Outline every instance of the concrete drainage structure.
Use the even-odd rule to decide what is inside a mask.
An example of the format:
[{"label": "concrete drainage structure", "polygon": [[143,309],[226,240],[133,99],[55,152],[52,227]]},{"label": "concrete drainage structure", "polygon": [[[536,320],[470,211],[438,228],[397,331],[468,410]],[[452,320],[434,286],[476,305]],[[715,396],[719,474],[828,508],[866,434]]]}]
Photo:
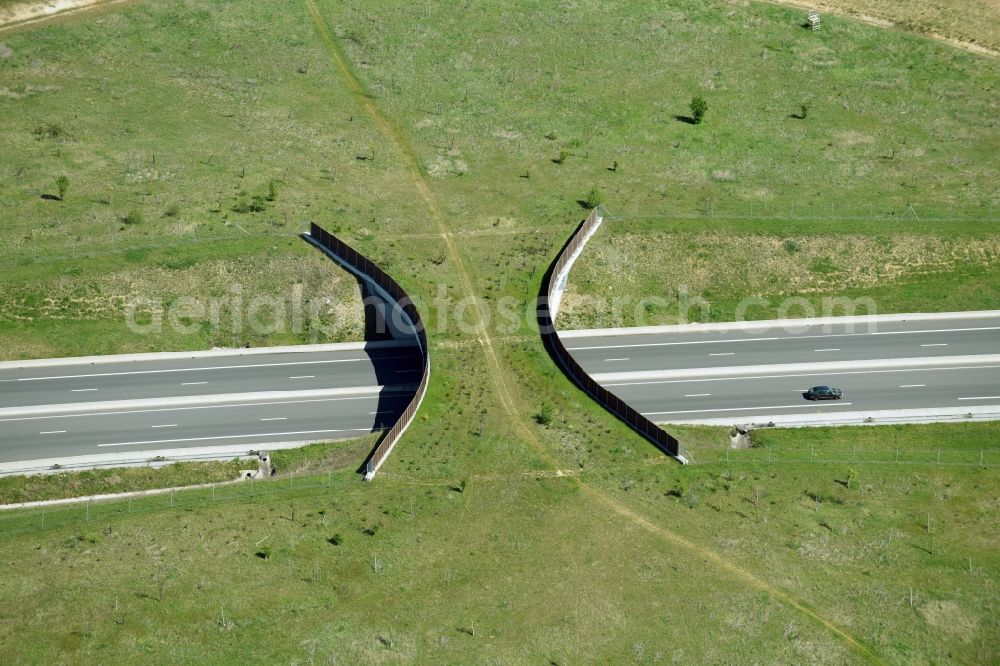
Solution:
[{"label": "concrete drainage structure", "polygon": [[571,355],[560,340],[555,323],[570,269],[592,235],[598,230],[607,212],[600,206],[592,210],[566,243],[543,278],[538,301],[537,314],[540,333],[547,350],[569,378],[601,405],[665,453],[686,465],[687,459],[681,454],[679,441],[594,380]]}]

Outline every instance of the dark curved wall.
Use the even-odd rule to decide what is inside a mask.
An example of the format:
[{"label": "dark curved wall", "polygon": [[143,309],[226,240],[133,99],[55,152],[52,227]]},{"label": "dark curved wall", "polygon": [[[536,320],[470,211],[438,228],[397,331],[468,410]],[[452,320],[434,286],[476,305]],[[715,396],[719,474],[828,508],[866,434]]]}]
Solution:
[{"label": "dark curved wall", "polygon": [[558,336],[550,306],[558,277],[571,260],[574,254],[586,241],[591,231],[600,224],[598,209],[596,207],[580,225],[564,246],[543,278],[538,302],[537,315],[540,331],[546,348],[557,363],[576,384],[609,411],[667,454],[681,461],[687,462],[680,454],[680,442],[656,424],[596,382],[569,353]]},{"label": "dark curved wall", "polygon": [[366,257],[315,223],[311,223],[307,239],[324,249],[336,260],[350,270],[381,288],[392,299],[393,315],[402,315],[414,329],[423,361],[423,370],[421,380],[413,397],[394,425],[383,433],[365,464],[366,480],[371,479],[414,418],[427,389],[430,375],[429,351],[425,329],[421,318],[411,299],[397,282]]}]

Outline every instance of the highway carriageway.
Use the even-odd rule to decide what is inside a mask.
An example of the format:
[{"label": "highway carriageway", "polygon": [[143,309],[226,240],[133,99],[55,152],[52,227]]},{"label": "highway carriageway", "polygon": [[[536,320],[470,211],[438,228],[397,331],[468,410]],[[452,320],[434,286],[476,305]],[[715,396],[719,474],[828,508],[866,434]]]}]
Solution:
[{"label": "highway carriageway", "polygon": [[[845,414],[863,418],[874,413],[885,422],[898,415],[897,422],[951,419],[960,415],[1000,415],[1000,315],[960,316],[953,318],[876,321],[875,326],[826,322],[792,328],[755,323],[750,327],[665,327],[661,330],[574,331],[561,334],[569,351],[597,381],[656,422],[729,423],[780,421],[802,425],[843,422]],[[808,402],[800,395],[810,387],[825,384],[844,389],[843,401]]]},{"label": "highway carriageway", "polygon": [[0,364],[0,463],[118,453],[123,457],[169,451],[204,449],[244,451],[273,444],[286,445],[359,436],[392,424],[407,404],[421,376],[422,363],[418,347],[394,342],[344,345],[322,345],[274,350],[232,350],[204,353],[153,354],[130,357],[99,357]]}]

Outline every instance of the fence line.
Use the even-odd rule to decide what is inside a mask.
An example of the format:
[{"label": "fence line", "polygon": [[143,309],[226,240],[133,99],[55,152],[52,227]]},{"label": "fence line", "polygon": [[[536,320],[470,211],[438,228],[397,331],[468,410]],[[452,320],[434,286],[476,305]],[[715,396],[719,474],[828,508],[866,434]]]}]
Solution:
[{"label": "fence line", "polygon": [[675,438],[595,381],[570,354],[561,341],[555,326],[555,313],[552,305],[557,304],[560,275],[571,266],[576,254],[602,221],[601,208],[594,208],[569,239],[543,278],[537,313],[539,327],[545,347],[568,376],[573,381],[601,405],[667,454],[684,462],[679,443]]},{"label": "fence line", "polygon": [[408,295],[397,282],[373,262],[318,225],[312,222],[309,234],[303,235],[327,251],[329,255],[348,269],[371,282],[386,293],[394,306],[393,312],[401,312],[414,330],[421,351],[423,362],[423,373],[415,394],[393,427],[384,432],[366,462],[365,480],[371,480],[407,428],[413,420],[426,392],[430,375],[430,364],[429,351],[425,328],[419,313]]},{"label": "fence line", "polygon": [[[159,237],[155,238],[144,237],[141,242],[131,243],[121,240],[110,240],[112,246],[76,252],[74,243],[70,245],[70,253],[66,254],[65,246],[59,247],[63,254],[57,254],[44,250],[43,256],[38,256],[38,246],[33,244],[31,254],[14,250],[0,255],[0,268],[6,268],[79,259],[113,256],[143,250],[159,250],[205,243],[230,241],[246,237],[238,229],[228,233],[197,234]],[[246,238],[282,238],[291,239],[297,236],[295,231],[272,231],[255,231]]]},{"label": "fence line", "polygon": [[102,499],[81,498],[72,503],[12,510],[0,512],[0,539],[41,530],[92,525],[95,530],[100,526],[98,521],[154,513],[169,509],[184,510],[228,502],[253,501],[291,495],[310,496],[357,482],[353,478],[336,477],[330,472],[318,476],[314,470],[304,470],[299,472],[262,480],[227,481],[177,489],[160,489],[124,498]]},{"label": "fence line", "polygon": [[920,448],[892,447],[875,448],[860,446],[845,447],[832,450],[821,446],[818,450],[813,444],[793,447],[776,447],[769,445],[762,445],[743,450],[723,449],[701,449],[690,452],[691,464],[748,464],[753,465],[786,464],[930,465],[980,467],[1000,467],[1000,449],[983,447],[978,449]]}]

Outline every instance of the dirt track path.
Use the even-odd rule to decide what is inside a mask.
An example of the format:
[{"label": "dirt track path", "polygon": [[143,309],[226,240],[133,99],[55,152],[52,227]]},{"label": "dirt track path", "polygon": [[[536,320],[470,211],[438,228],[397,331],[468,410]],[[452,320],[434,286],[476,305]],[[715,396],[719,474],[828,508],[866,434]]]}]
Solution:
[{"label": "dirt track path", "polygon": [[[304,0],[320,38],[350,91],[369,117],[394,146],[408,171],[414,186],[436,227],[440,238],[445,244],[448,256],[459,277],[464,295],[478,300],[467,266],[453,239],[454,233],[420,166],[415,152],[400,128],[379,108],[367,93],[314,0]],[[844,629],[810,609],[806,603],[773,586],[715,552],[641,516],[609,494],[574,477],[567,477],[574,479],[591,500],[610,509],[629,522],[659,537],[768,595],[777,601],[807,616],[864,658],[872,663],[883,663],[875,653]],[[543,459],[549,463],[551,475],[561,476],[558,462],[519,411],[513,399],[510,387],[513,382],[508,369],[499,359],[481,315],[477,309],[476,336],[484,351],[489,364],[495,392],[511,423],[523,439]]]},{"label": "dirt track path", "polygon": [[137,0],[47,0],[42,2],[19,4],[0,10],[0,33],[34,25],[40,23],[93,10],[108,8],[131,3]]}]

